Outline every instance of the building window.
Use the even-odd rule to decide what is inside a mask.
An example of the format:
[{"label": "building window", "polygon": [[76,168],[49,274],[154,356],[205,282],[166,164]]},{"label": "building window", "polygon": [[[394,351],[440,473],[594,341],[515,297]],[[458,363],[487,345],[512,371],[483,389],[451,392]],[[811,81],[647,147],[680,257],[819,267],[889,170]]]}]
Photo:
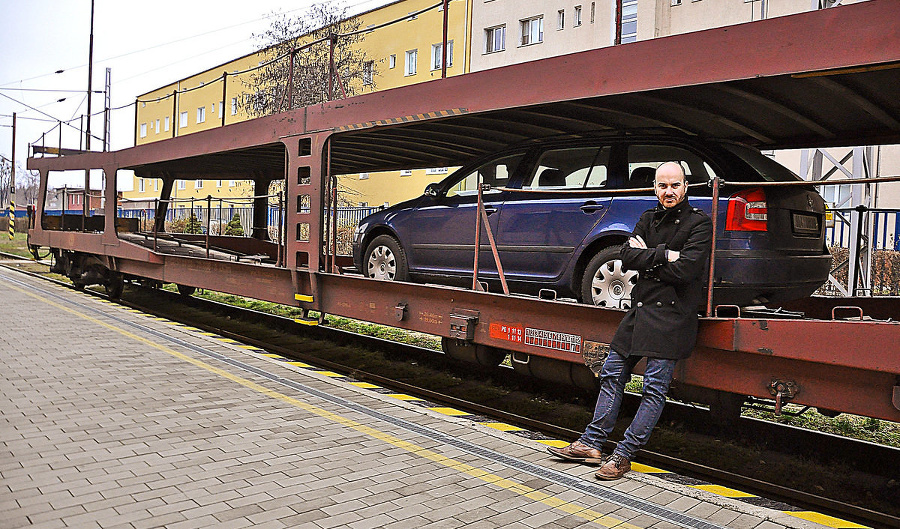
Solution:
[{"label": "building window", "polygon": [[622,5],[622,16],[621,43],[635,42],[637,39],[637,0],[623,0]]},{"label": "building window", "polygon": [[147,124],[143,122],[140,126],[140,137],[143,138],[147,136]]},{"label": "building window", "polygon": [[195,181],[195,189],[201,189],[203,185],[203,180],[201,179],[199,179]]},{"label": "building window", "polygon": [[168,116],[167,115],[164,119],[164,131],[169,131],[170,129],[170,117]]},{"label": "building window", "polygon": [[671,0],[671,6],[677,6],[681,5],[681,0]]},{"label": "building window", "polygon": [[211,105],[211,114],[215,114],[216,112],[216,104],[214,101]]},{"label": "building window", "polygon": [[561,30],[564,29],[565,25],[565,10],[558,10],[557,17],[557,30]]},{"label": "building window", "polygon": [[363,69],[363,85],[373,85],[374,69],[374,61],[365,61]]},{"label": "building window", "polygon": [[206,114],[205,109],[206,111],[205,106],[204,106],[197,108],[197,117],[196,122],[199,124],[205,122],[205,116]]},{"label": "building window", "polygon": [[542,42],[543,38],[543,15],[520,21],[521,33],[521,45],[524,46]]},{"label": "building window", "polygon": [[236,187],[236,185],[237,185],[235,180],[229,180],[229,187]]},{"label": "building window", "polygon": [[485,29],[485,53],[492,53],[506,50],[505,49],[505,25]]},{"label": "building window", "polygon": [[582,6],[579,5],[574,7],[573,20],[573,27],[578,27],[582,25]]},{"label": "building window", "polygon": [[180,113],[180,121],[179,126],[182,127],[186,127],[188,124],[188,113],[189,112],[185,111]]},{"label": "building window", "polygon": [[[436,70],[442,68],[442,52],[443,44],[439,43],[432,46],[431,69]],[[453,40],[448,41],[447,62],[447,66],[448,68],[453,66]]]},{"label": "building window", "polygon": [[408,76],[415,75],[417,72],[417,50],[415,49],[406,52],[405,57],[405,75]]},{"label": "building window", "polygon": [[590,17],[590,23],[594,25],[595,19],[595,2],[591,2]]},{"label": "building window", "polygon": [[159,179],[154,179],[154,191],[159,191]]},{"label": "building window", "polygon": [[412,176],[412,170],[402,170],[401,169],[400,174],[401,177],[405,177]]},{"label": "building window", "polygon": [[221,180],[217,180],[216,186],[217,188],[221,188],[223,185],[223,181]]},{"label": "building window", "polygon": [[369,179],[369,173],[360,173],[359,176],[359,180],[365,180]]},{"label": "building window", "polygon": [[237,97],[233,97],[231,100],[231,114],[232,116],[236,115],[237,111],[238,101]]},{"label": "building window", "polygon": [[160,133],[160,119],[156,119],[155,124],[155,131],[157,134]]},{"label": "building window", "polygon": [[389,57],[389,68],[393,70],[396,66],[396,54],[391,54]]},{"label": "building window", "polygon": [[224,103],[225,102],[221,101],[219,103],[219,108],[218,117],[221,118],[224,116]]},{"label": "building window", "polygon": [[177,187],[179,190],[183,190],[186,189],[186,181],[184,180],[179,179],[178,181],[177,179]]},{"label": "building window", "polygon": [[368,203],[366,202],[359,202],[359,206],[357,207],[368,207]]},{"label": "building window", "polygon": [[447,167],[442,167],[440,168],[429,168],[425,170],[425,174],[428,175],[436,175],[447,174],[449,170]]},{"label": "building window", "polygon": [[141,193],[145,192],[145,180],[142,178],[138,178],[139,188],[139,192]]}]

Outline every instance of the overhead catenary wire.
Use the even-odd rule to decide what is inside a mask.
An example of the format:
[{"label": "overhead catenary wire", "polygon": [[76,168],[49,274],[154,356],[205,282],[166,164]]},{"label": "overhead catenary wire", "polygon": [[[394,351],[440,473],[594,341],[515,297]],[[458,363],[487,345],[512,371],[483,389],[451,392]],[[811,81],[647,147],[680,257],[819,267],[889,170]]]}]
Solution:
[{"label": "overhead catenary wire", "polygon": [[[270,13],[251,20],[195,34],[145,48],[128,52],[110,57],[105,57],[98,60],[101,62],[110,61],[127,57],[205,36],[269,19],[272,17],[273,13]],[[9,85],[22,83],[68,71],[81,69],[87,67],[87,63],[60,69],[50,72],[27,78],[0,83],[0,90]],[[371,3],[376,0],[362,0],[348,5],[346,9],[351,10],[365,4]],[[308,10],[312,6],[307,6],[285,11],[285,13],[291,13],[303,10]],[[159,67],[128,78],[130,79],[159,69]],[[173,63],[167,63],[167,67]],[[220,45],[217,49],[221,49]]]}]

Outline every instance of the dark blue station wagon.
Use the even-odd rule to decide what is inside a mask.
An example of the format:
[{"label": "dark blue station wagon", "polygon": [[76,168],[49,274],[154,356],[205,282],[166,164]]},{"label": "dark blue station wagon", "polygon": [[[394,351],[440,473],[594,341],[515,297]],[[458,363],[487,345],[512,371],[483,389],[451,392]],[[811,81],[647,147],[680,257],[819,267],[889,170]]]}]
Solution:
[{"label": "dark blue station wagon", "polygon": [[[491,185],[482,198],[511,292],[557,296],[612,308],[629,309],[636,272],[623,269],[617,253],[643,212],[658,202],[652,191],[627,191],[653,187],[655,168],[667,160],[681,163],[691,185],[687,197],[693,206],[711,213],[711,188],[707,184],[714,175],[728,182],[795,182],[801,179],[754,148],[736,143],[706,140],[678,133],[648,131],[545,139],[519,144],[463,167],[438,183],[428,185],[423,195],[368,216],[359,223],[353,242],[354,265],[362,274],[375,279],[472,285],[478,181]],[[735,186],[721,189],[718,212],[714,304],[755,305],[806,297],[826,281],[832,260],[824,243],[824,201],[812,186]],[[499,290],[499,277],[486,235],[482,232],[479,277],[493,290]]]}]

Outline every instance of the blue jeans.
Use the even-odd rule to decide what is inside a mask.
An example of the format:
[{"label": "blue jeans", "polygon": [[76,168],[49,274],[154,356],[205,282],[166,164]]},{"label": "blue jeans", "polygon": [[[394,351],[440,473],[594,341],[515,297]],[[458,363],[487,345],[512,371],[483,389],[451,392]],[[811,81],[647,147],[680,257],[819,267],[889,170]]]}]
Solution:
[{"label": "blue jeans", "polygon": [[[614,452],[633,460],[636,452],[645,445],[661,414],[665,401],[665,397],[674,374],[676,359],[647,358],[647,367],[644,374],[643,385],[643,393],[637,413],[624,434],[624,439],[618,443]],[[579,440],[583,443],[597,449],[602,449],[604,443],[614,428],[623,398],[626,383],[630,381],[632,369],[642,357],[635,356],[625,357],[611,349],[601,371],[601,384],[592,422],[587,427]]]}]

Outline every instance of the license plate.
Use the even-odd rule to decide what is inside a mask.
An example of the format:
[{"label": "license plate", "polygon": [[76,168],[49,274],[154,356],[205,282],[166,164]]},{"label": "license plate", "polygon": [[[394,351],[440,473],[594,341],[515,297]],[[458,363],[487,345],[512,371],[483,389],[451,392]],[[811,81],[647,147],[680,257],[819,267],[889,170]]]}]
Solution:
[{"label": "license plate", "polygon": [[795,213],[792,214],[792,222],[794,231],[798,233],[811,234],[818,235],[820,230],[820,223],[819,216],[815,214]]}]

